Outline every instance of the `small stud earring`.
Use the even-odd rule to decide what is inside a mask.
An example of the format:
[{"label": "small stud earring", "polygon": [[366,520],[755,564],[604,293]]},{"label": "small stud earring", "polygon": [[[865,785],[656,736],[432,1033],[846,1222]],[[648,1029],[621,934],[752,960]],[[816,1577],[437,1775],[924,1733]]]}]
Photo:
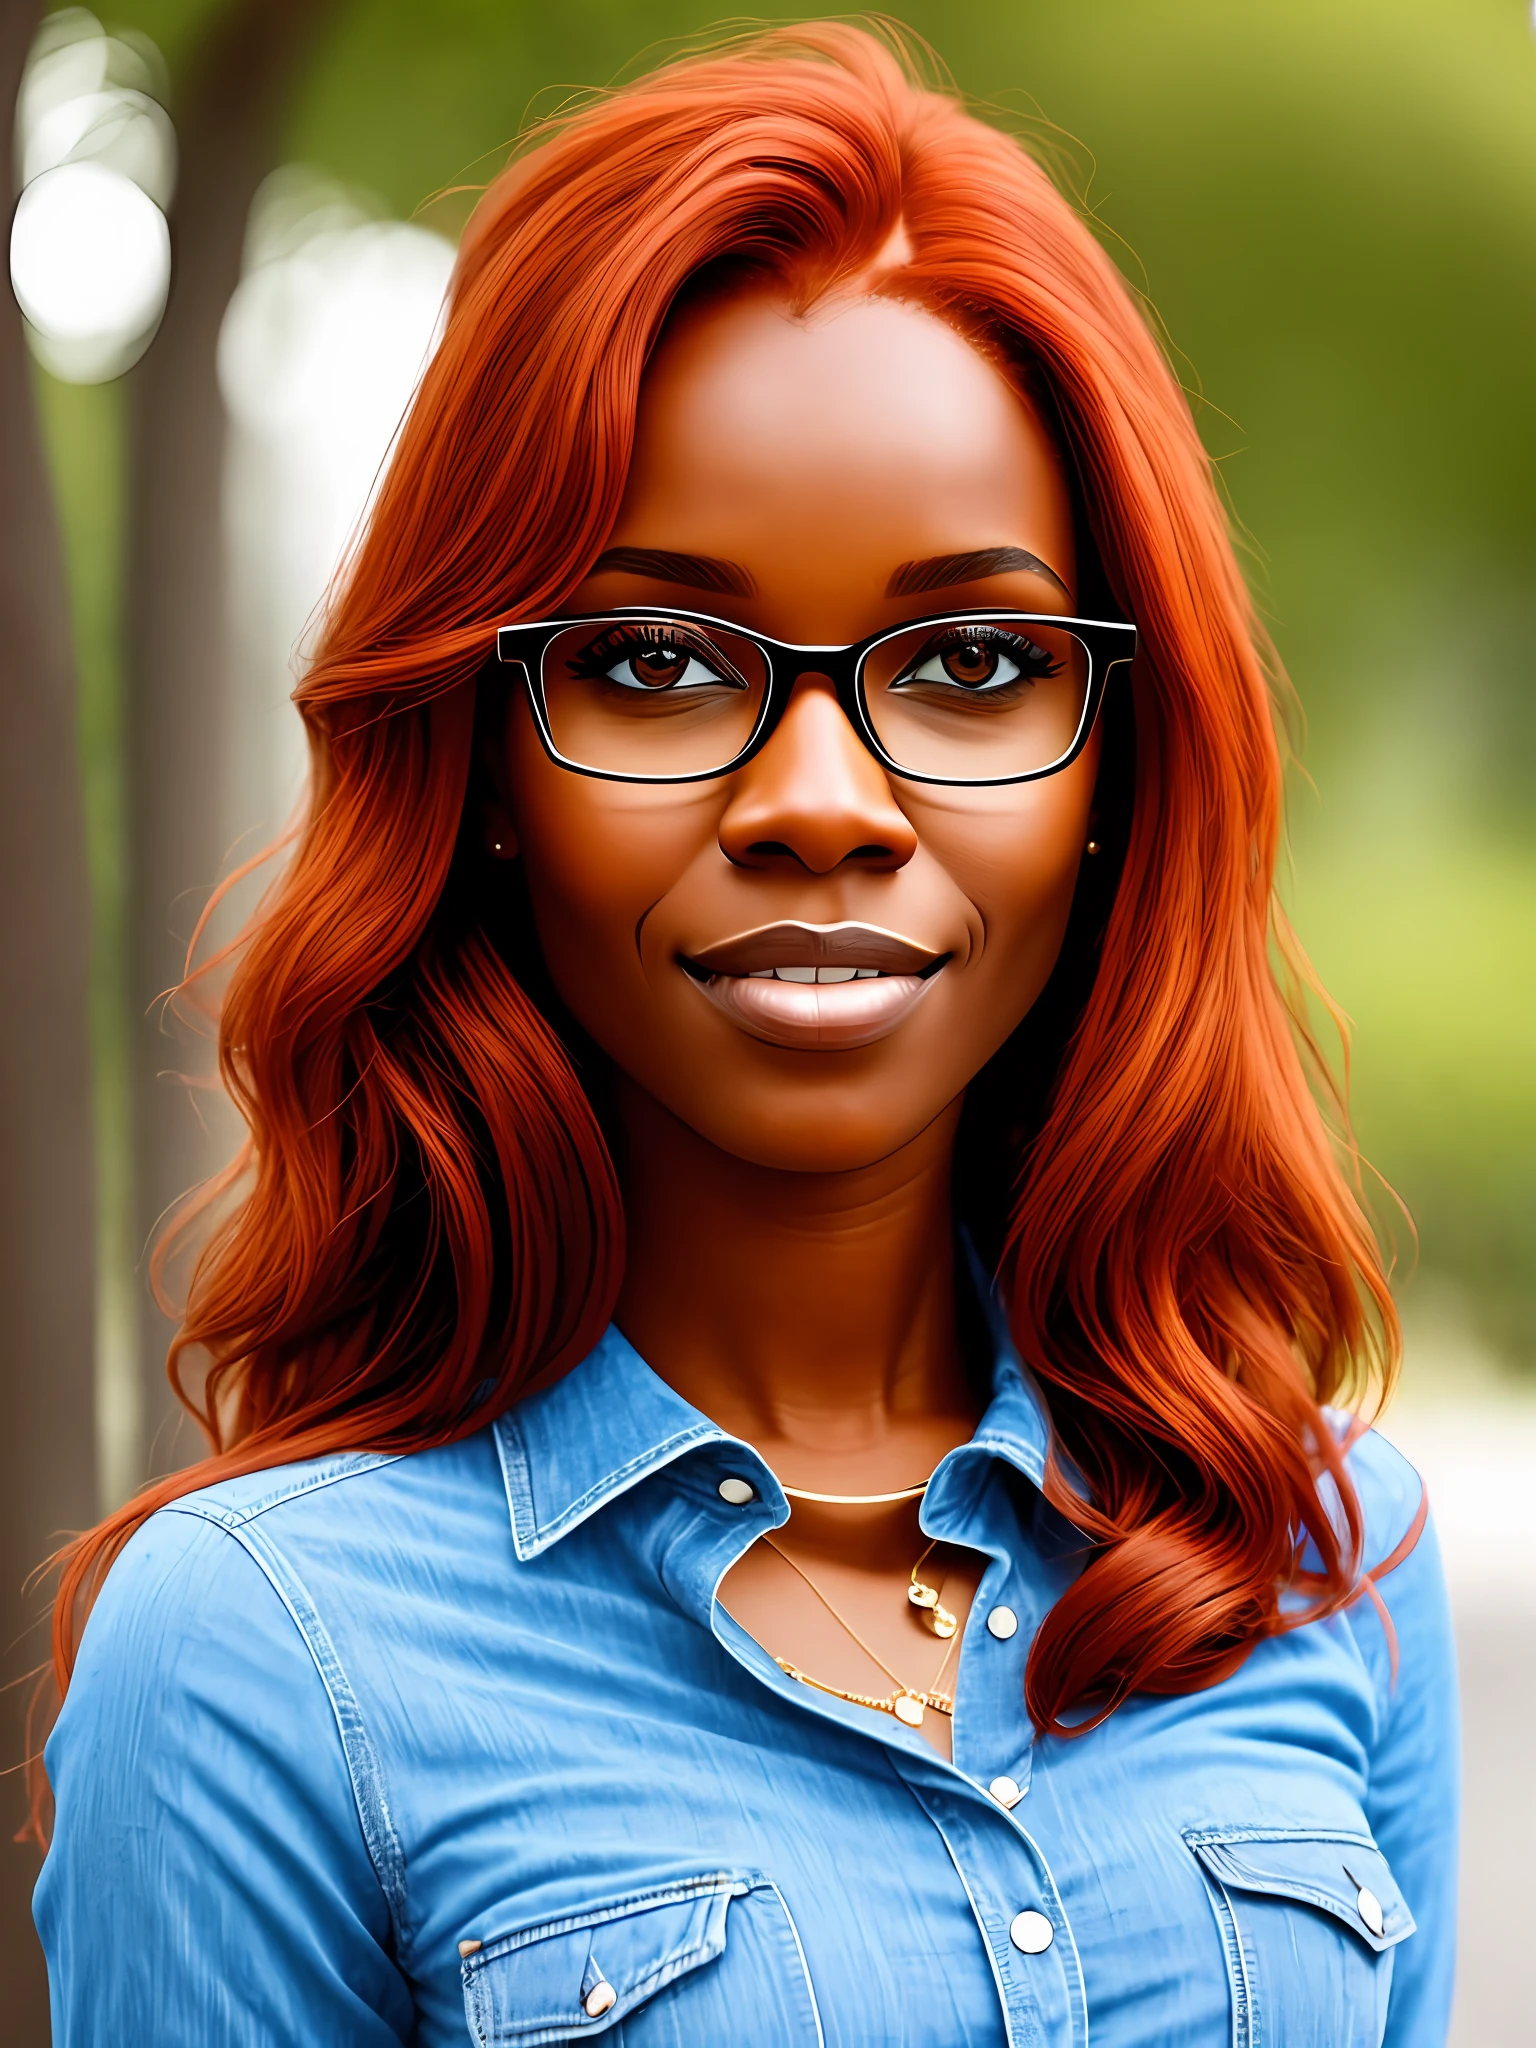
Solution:
[{"label": "small stud earring", "polygon": [[1086,842],[1085,850],[1088,855],[1093,856],[1097,855],[1101,849],[1100,842],[1095,839],[1091,839]]},{"label": "small stud earring", "polygon": [[503,849],[502,842],[498,840],[491,841],[491,849],[493,853],[500,854]]}]

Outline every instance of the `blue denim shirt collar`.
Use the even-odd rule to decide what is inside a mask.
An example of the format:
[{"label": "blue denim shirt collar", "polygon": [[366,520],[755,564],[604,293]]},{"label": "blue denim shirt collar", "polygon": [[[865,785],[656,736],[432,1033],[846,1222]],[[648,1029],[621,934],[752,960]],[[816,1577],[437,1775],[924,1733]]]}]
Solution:
[{"label": "blue denim shirt collar", "polygon": [[[780,1522],[789,1513],[775,1477],[754,1448],[727,1433],[676,1393],[649,1367],[615,1325],[610,1325],[595,1349],[559,1381],[520,1402],[495,1422],[494,1434],[507,1494],[516,1553],[525,1560],[536,1556],[636,1484],[699,1447],[716,1444],[733,1449],[732,1468],[746,1467]],[[1043,1480],[1049,1435],[1048,1415],[1040,1389],[1013,1345],[1000,1301],[968,1245],[963,1249],[986,1316],[993,1349],[991,1398],[971,1441],[948,1454],[936,1471],[924,1502],[924,1524],[977,1483],[979,1467],[1001,1458],[1039,1487]]]}]

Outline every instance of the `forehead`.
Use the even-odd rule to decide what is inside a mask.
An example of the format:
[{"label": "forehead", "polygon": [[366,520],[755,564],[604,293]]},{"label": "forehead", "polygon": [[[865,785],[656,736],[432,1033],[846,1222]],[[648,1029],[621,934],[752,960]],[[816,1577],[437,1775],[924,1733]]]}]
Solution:
[{"label": "forehead", "polygon": [[643,380],[634,459],[622,522],[627,538],[643,525],[651,538],[742,557],[767,544],[783,548],[787,512],[813,547],[860,545],[906,557],[1015,542],[1070,570],[1070,516],[1059,456],[1037,413],[986,356],[937,316],[896,301],[868,297],[800,316],[763,292],[691,308],[666,331]]}]

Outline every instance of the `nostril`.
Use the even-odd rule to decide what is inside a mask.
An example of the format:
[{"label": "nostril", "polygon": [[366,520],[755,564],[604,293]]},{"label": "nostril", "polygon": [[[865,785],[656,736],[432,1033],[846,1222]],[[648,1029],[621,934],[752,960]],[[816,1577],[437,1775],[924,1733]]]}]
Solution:
[{"label": "nostril", "polygon": [[[789,858],[805,865],[803,856],[787,843],[773,840],[758,840],[750,843],[745,850],[745,857],[751,859]],[[884,844],[868,843],[856,846],[841,858],[855,860],[889,860],[892,856],[892,849]]]}]

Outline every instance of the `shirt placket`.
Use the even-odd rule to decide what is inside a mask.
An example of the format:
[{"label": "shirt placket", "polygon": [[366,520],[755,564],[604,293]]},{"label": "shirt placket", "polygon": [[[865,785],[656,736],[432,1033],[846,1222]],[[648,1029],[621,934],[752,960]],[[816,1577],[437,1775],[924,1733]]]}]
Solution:
[{"label": "shirt placket", "polygon": [[985,1942],[1012,2042],[1082,2046],[1089,2032],[1081,1968],[1066,1908],[1046,1856],[1027,1828],[1027,1799],[1032,1777],[1035,1736],[1022,1706],[1027,1650],[1041,1618],[1071,1574],[1035,1556],[1006,1497],[996,1457],[973,1445],[953,1452],[934,1477],[921,1519],[925,1534],[979,1551],[990,1558],[968,1617],[958,1681],[952,1766],[926,1749],[901,1752],[897,1768],[945,1844]]},{"label": "shirt placket", "polygon": [[704,1525],[668,1559],[667,1581],[733,1658],[792,1710],[817,1716],[889,1750],[897,1772],[940,1836],[970,1903],[987,1952],[1011,2048],[1087,2048],[1087,2017],[1080,1965],[1066,1910],[1045,1856],[1028,1832],[1018,1810],[1031,1782],[1032,1744],[1021,1704],[1026,1648],[1043,1603],[1026,1585],[1014,1541],[1004,1542],[996,1481],[976,1471],[964,1505],[954,1484],[942,1489],[937,1514],[923,1517],[924,1531],[981,1551],[990,1559],[967,1623],[958,1686],[954,1764],[938,1756],[919,1734],[889,1717],[819,1693],[789,1678],[717,1602],[717,1588],[730,1568],[762,1533],[783,1525],[789,1514],[772,1474],[753,1456],[749,1467],[738,1457],[719,1476],[720,1515],[706,1508]]}]

